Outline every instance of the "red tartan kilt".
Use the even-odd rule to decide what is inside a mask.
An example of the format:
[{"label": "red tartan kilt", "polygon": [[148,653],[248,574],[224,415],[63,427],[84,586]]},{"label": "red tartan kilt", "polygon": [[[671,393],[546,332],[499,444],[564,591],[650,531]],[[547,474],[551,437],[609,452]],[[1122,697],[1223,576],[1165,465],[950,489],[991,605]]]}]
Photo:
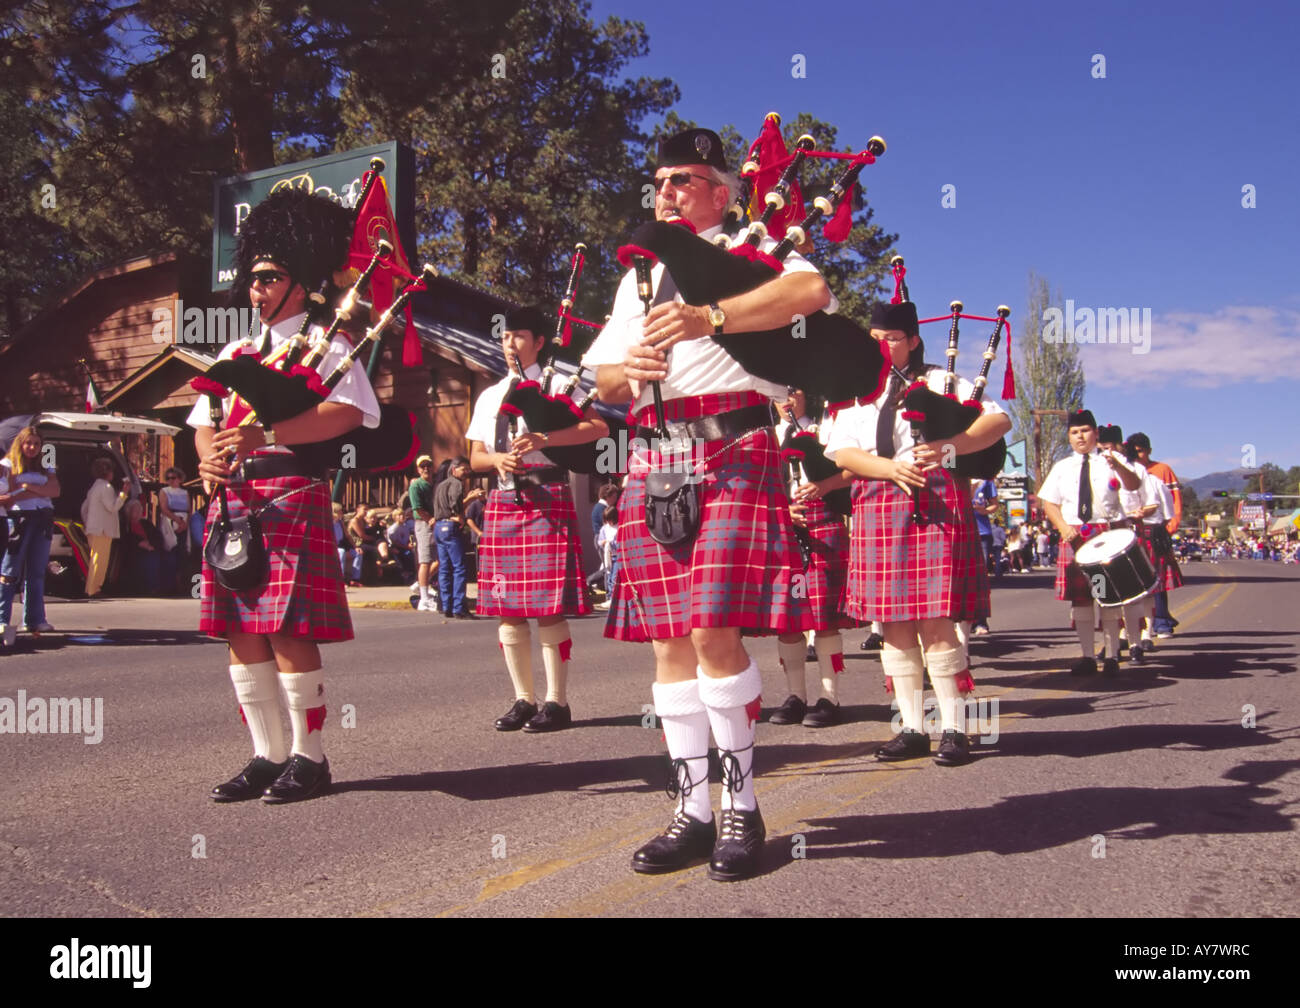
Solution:
[{"label": "red tartan kilt", "polygon": [[1154,526],[1145,522],[1135,522],[1134,527],[1158,576],[1156,592],[1171,590],[1182,586],[1181,571],[1176,559],[1172,555],[1156,549],[1152,533]]},{"label": "red tartan kilt", "polygon": [[[706,441],[697,455],[707,460],[699,484],[701,524],[693,541],[668,548],[652,539],[645,524],[645,479],[649,465],[658,461],[656,453],[638,452],[632,456],[628,480],[619,505],[619,575],[605,631],[606,637],[633,642],[679,638],[698,628],[736,627],[749,634],[795,633],[814,627],[813,609],[795,586],[804,569],[791,522],[779,446],[771,427],[751,432],[736,443]],[[751,391],[671,400],[664,407],[669,420],[692,419],[768,401]]]},{"label": "red tartan kilt", "polygon": [[890,623],[935,618],[973,620],[990,615],[989,589],[980,540],[971,505],[968,485],[941,469],[930,472],[922,498],[926,524],[912,521],[912,497],[888,480],[855,479],[847,613],[855,619]]},{"label": "red tartan kilt", "polygon": [[[300,476],[232,483],[226,489],[231,517],[244,515],[290,490],[299,490],[259,514],[269,562],[269,576],[266,585],[250,592],[234,593],[220,586],[205,562],[202,573],[200,630],[213,636],[226,637],[230,631],[262,635],[277,634],[318,642],[350,640],[354,635],[333,533],[329,485]],[[207,528],[211,530],[221,511],[215,498],[208,513]]]},{"label": "red tartan kilt", "polygon": [[582,546],[572,497],[568,483],[552,483],[521,489],[522,506],[516,503],[516,491],[497,489],[490,493],[484,519],[484,534],[478,546],[478,615],[524,618],[560,615],[579,616],[588,613],[582,562]]},{"label": "red tartan kilt", "polygon": [[807,503],[807,532],[811,539],[808,563],[804,570],[809,604],[814,614],[815,630],[826,632],[854,627],[858,623],[846,613],[850,545],[848,531],[843,517],[828,508],[823,500],[812,500]]}]

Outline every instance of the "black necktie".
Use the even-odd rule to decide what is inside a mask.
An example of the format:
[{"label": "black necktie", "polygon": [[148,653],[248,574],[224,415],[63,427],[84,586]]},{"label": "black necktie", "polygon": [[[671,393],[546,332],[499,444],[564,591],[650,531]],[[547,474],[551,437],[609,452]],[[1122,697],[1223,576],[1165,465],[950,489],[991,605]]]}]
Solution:
[{"label": "black necktie", "polygon": [[896,374],[891,376],[885,398],[885,402],[879,412],[876,436],[876,454],[881,458],[891,459],[895,456],[894,443],[894,427],[897,411],[896,392],[898,380]]},{"label": "black necktie", "polygon": [[1078,512],[1081,522],[1091,522],[1093,511],[1092,504],[1093,498],[1090,477],[1090,456],[1085,454],[1082,461],[1079,489],[1079,499]]}]

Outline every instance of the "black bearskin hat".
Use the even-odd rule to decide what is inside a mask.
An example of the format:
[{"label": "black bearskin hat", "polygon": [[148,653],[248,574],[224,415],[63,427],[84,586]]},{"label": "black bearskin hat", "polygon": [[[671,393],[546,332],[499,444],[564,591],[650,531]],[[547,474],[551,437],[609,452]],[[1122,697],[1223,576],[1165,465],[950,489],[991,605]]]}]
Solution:
[{"label": "black bearskin hat", "polygon": [[232,298],[246,301],[253,264],[264,260],[274,262],[288,272],[293,282],[310,292],[316,291],[336,271],[345,268],[353,227],[353,213],[326,197],[313,195],[302,190],[285,188],[274,192],[252,209],[240,228],[235,256],[236,274],[232,289]]}]

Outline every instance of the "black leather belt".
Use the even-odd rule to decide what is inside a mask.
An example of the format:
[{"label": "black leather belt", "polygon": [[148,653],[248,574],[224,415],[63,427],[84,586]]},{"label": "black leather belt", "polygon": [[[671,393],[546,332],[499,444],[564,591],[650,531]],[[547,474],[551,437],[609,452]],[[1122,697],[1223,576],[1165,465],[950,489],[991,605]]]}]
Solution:
[{"label": "black leather belt", "polygon": [[[775,416],[773,408],[769,403],[762,403],[688,421],[668,421],[666,425],[670,439],[692,441],[697,439],[708,442],[734,439],[752,431],[775,425]],[[660,430],[638,425],[635,436],[646,441],[651,441],[660,437]]]},{"label": "black leather belt", "polygon": [[513,475],[513,479],[517,487],[521,488],[554,483],[568,483],[569,470],[556,466],[540,467],[517,471]]},{"label": "black leather belt", "polygon": [[298,457],[292,454],[276,453],[245,458],[240,466],[244,480],[249,481],[276,479],[291,477],[307,477],[312,476]]}]

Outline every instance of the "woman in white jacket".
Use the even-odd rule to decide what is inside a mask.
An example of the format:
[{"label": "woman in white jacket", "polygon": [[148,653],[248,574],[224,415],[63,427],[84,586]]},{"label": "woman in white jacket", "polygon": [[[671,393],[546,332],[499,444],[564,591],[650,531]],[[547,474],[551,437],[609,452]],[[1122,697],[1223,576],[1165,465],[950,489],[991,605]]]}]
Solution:
[{"label": "woman in white jacket", "polygon": [[126,491],[116,492],[110,481],[115,468],[111,460],[100,457],[92,463],[91,470],[96,479],[88,492],[84,508],[85,526],[91,553],[91,562],[86,583],[86,595],[92,598],[99,594],[106,576],[113,540],[120,538],[119,513],[127,499]]}]

